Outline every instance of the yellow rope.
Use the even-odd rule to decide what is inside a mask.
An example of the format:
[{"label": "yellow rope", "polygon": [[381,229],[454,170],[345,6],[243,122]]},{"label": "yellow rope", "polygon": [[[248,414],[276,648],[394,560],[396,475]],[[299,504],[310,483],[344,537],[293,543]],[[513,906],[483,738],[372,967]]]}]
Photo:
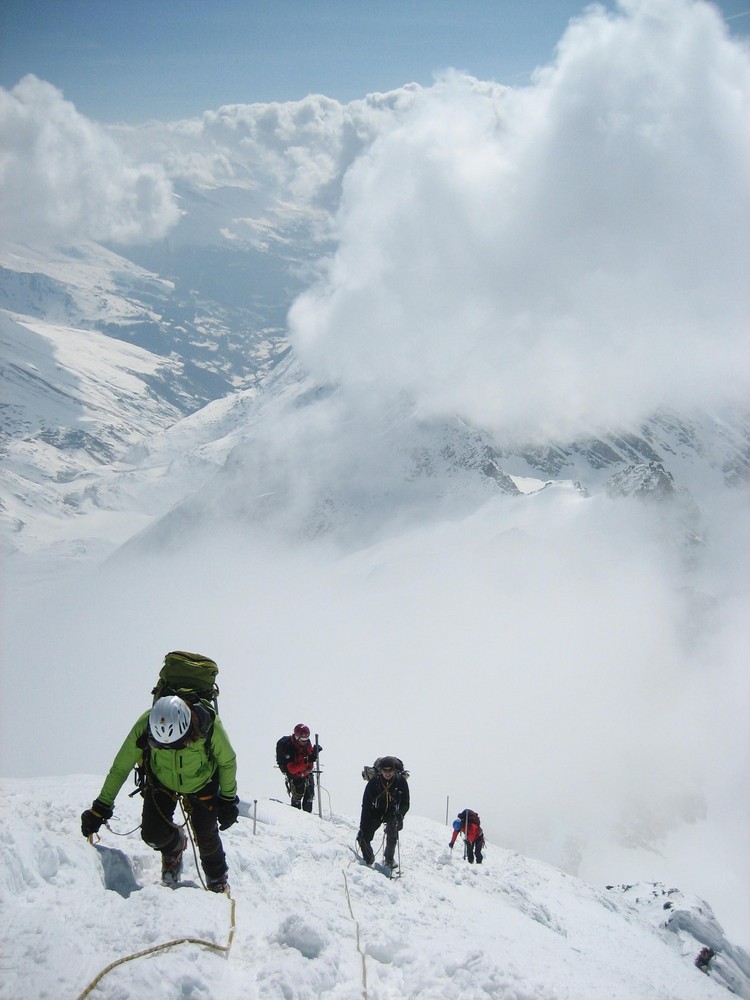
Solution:
[{"label": "yellow rope", "polygon": [[187,833],[191,844],[195,865],[202,887],[207,891],[207,886],[201,871],[202,867],[199,862],[196,845],[192,821],[192,814],[189,801],[187,811],[186,810],[184,797],[180,795],[178,800],[183,817],[186,820],[182,827],[187,829]]},{"label": "yellow rope", "polygon": [[350,914],[355,926],[355,938],[356,946],[361,958],[362,972],[363,1000],[367,1000],[368,995],[367,990],[366,957],[361,948],[359,930],[359,924],[354,915],[352,907],[346,871],[342,872],[344,879],[345,893]]},{"label": "yellow rope", "polygon": [[119,959],[111,963],[99,973],[79,996],[76,1000],[84,1000],[97,986],[108,973],[118,966],[142,957],[162,951],[183,944],[194,944],[224,953],[228,956],[233,940],[235,929],[235,901],[229,893],[227,893],[231,906],[231,924],[227,944],[221,945],[200,938],[186,937],[172,940],[140,951]]}]

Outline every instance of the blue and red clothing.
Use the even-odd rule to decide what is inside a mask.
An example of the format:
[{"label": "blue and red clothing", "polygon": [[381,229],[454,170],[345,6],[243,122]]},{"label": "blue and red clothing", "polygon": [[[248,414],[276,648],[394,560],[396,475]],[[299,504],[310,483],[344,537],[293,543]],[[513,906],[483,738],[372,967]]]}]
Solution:
[{"label": "blue and red clothing", "polygon": [[480,823],[480,817],[474,812],[470,810],[462,810],[453,825],[453,833],[449,845],[452,849],[460,833],[464,835],[466,847],[466,858],[472,864],[476,855],[476,862],[482,864],[482,850],[484,846],[484,835]]}]

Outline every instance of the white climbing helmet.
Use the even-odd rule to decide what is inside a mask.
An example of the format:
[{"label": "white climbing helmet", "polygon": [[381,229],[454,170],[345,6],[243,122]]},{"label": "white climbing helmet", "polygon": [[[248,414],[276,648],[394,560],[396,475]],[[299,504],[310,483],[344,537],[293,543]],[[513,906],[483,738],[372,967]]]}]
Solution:
[{"label": "white climbing helmet", "polygon": [[149,717],[149,729],[154,740],[163,745],[169,745],[178,742],[188,733],[191,723],[191,714],[189,706],[178,695],[160,697],[152,707]]}]

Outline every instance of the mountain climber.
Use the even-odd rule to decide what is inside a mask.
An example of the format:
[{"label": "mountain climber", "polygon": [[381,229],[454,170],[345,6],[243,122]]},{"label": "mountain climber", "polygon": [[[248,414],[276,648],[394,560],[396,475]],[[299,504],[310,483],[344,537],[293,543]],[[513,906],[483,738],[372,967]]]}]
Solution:
[{"label": "mountain climber", "polygon": [[292,735],[282,737],[277,741],[276,750],[277,763],[285,776],[287,792],[290,796],[292,807],[311,813],[315,794],[314,779],[315,764],[322,749],[319,744],[312,745],[310,739],[310,728],[301,722],[295,726]]},{"label": "mountain climber", "polygon": [[476,863],[481,864],[483,860],[482,851],[485,841],[478,814],[471,810],[464,808],[453,822],[453,833],[449,845],[452,850],[459,833],[463,834],[465,846],[465,856],[467,861],[473,864],[476,856]]},{"label": "mountain climber", "polygon": [[181,800],[195,837],[208,889],[214,892],[228,891],[228,871],[219,829],[225,830],[237,821],[239,800],[236,793],[236,757],[224,727],[210,707],[199,701],[192,705],[175,695],[162,697],[137,720],[118,752],[98,796],[80,818],[83,836],[91,838],[112,815],[116,797],[133,767],[139,765],[142,781],[140,790],[143,797],[141,838],[162,855],[162,883],[173,887],[177,885],[182,869],[182,858],[187,842],[184,826],[172,821],[177,804]]},{"label": "mountain climber", "polygon": [[409,809],[410,801],[409,787],[402,763],[397,757],[385,756],[375,761],[374,769],[367,769],[367,773],[374,770],[374,775],[368,779],[363,796],[359,831],[356,838],[364,860],[369,865],[374,864],[374,854],[371,843],[377,829],[385,823],[385,843],[384,864],[393,869],[396,865],[394,856],[399,832],[403,826],[403,820]]}]

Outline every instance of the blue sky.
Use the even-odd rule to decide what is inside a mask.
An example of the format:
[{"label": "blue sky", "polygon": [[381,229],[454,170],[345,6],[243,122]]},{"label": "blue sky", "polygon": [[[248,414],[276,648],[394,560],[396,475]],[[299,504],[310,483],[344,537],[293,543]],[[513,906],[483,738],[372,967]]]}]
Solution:
[{"label": "blue sky", "polygon": [[[315,92],[346,101],[413,82],[430,85],[434,72],[450,66],[506,84],[523,84],[536,65],[548,62],[568,20],[582,11],[586,0],[340,0],[134,0],[121,4],[98,0],[4,0],[0,6],[0,84],[9,89],[30,72],[60,88],[83,114],[103,122],[191,117],[222,104],[293,100]],[[719,5],[734,35],[750,32],[750,0],[723,0]]]}]

